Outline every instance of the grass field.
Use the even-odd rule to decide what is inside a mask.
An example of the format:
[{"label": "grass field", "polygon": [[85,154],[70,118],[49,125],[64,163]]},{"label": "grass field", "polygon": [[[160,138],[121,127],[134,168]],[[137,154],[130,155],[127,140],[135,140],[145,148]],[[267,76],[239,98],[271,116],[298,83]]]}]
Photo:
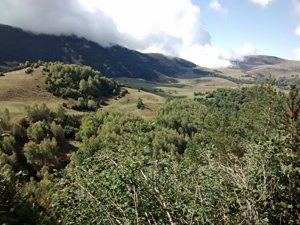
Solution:
[{"label": "grass field", "polygon": [[[120,78],[119,81],[133,88],[128,88],[129,92],[125,97],[116,100],[112,98],[107,100],[109,106],[104,106],[103,109],[109,111],[125,111],[134,113],[148,119],[153,119],[157,116],[156,111],[165,101],[165,97],[186,98],[194,98],[194,92],[209,92],[221,87],[228,88],[233,88],[238,87],[238,85],[225,79],[215,78],[173,79],[169,79],[169,82],[152,82],[141,79],[124,78]],[[0,114],[6,109],[8,109],[13,120],[17,120],[25,116],[24,106],[30,105],[44,103],[50,108],[55,109],[59,105],[65,102],[69,106],[74,104],[76,100],[70,99],[64,99],[57,97],[46,91],[46,86],[43,80],[45,73],[42,68],[38,68],[31,74],[26,74],[25,69],[17,71],[6,73],[0,79]],[[143,109],[137,109],[136,104],[138,98],[142,99],[145,106]],[[67,109],[67,113],[79,114],[83,113],[71,109]]]},{"label": "grass field", "polygon": [[190,98],[194,97],[194,92],[210,92],[219,88],[235,88],[239,86],[237,84],[227,80],[213,77],[200,78],[188,79],[182,79],[176,78],[172,79],[176,82],[163,83],[147,81],[142,79],[135,79],[125,77],[117,79],[126,85],[135,89],[140,89],[164,97],[186,98]]},{"label": "grass field", "polygon": [[[13,120],[19,119],[25,116],[25,106],[36,104],[46,103],[49,108],[55,109],[59,105],[65,102],[70,105],[76,101],[72,100],[66,100],[59,97],[55,97],[50,93],[46,91],[46,86],[43,80],[44,75],[42,70],[43,69],[39,68],[34,70],[33,74],[26,74],[25,69],[17,71],[6,73],[5,76],[0,77],[0,113],[7,109],[8,109],[10,113]],[[77,112],[73,110],[66,110],[69,111],[74,111],[75,114]]]}]

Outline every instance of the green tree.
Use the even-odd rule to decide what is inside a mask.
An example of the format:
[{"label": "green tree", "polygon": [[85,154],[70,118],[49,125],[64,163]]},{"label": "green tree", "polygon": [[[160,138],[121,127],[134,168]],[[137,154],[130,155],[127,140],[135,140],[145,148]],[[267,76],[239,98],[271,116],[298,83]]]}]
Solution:
[{"label": "green tree", "polygon": [[57,157],[58,151],[57,143],[55,138],[51,138],[53,140],[47,139],[42,140],[40,144],[38,144],[32,141],[30,141],[24,145],[24,154],[28,162],[38,167],[38,168],[42,168],[44,166],[51,166],[56,165],[57,161]]},{"label": "green tree", "polygon": [[51,120],[51,110],[47,107],[45,103],[43,103],[39,105],[37,104],[32,105],[34,106],[26,106],[25,109],[26,112],[28,117],[31,122],[43,121],[44,120],[48,122]]},{"label": "green tree", "polygon": [[94,100],[90,99],[89,101],[88,99],[88,105],[87,105],[90,110],[96,110],[97,106],[96,102]]},{"label": "green tree", "polygon": [[12,155],[15,150],[15,146],[16,142],[14,136],[5,136],[3,139],[2,144],[2,148],[3,152],[9,155]]},{"label": "green tree", "polygon": [[141,109],[144,105],[143,100],[140,98],[139,97],[136,103],[136,107],[139,109]]},{"label": "green tree", "polygon": [[34,124],[27,128],[27,134],[29,139],[32,140],[37,143],[41,142],[47,136],[49,129],[48,125],[45,122],[39,121],[35,123]]},{"label": "green tree", "polygon": [[11,117],[10,119],[10,114],[8,109],[5,109],[3,113],[1,114],[0,119],[2,126],[4,130],[8,130],[10,127],[10,121]]},{"label": "green tree", "polygon": [[56,138],[56,140],[60,141],[64,141],[65,139],[65,134],[64,130],[60,124],[56,124],[53,120],[50,126],[50,130],[55,138]]},{"label": "green tree", "polygon": [[27,136],[26,129],[22,126],[20,124],[16,124],[16,123],[12,125],[12,133],[14,136],[14,137],[23,139],[24,138]]},{"label": "green tree", "polygon": [[59,105],[56,110],[55,112],[56,116],[61,122],[64,121],[65,117],[66,110],[60,105]]},{"label": "green tree", "polygon": [[82,93],[87,94],[88,89],[89,87],[87,82],[83,79],[82,79],[79,84],[79,89]]},{"label": "green tree", "polygon": [[79,109],[86,109],[87,107],[87,103],[86,99],[82,98],[84,97],[79,97],[78,100],[77,105]]},{"label": "green tree", "polygon": [[290,90],[288,99],[287,103],[287,110],[288,124],[288,128],[290,132],[291,136],[291,140],[295,145],[295,147],[299,145],[300,139],[298,135],[297,134],[296,126],[295,125],[299,116],[300,108],[300,99],[299,90],[296,84],[290,84]]}]

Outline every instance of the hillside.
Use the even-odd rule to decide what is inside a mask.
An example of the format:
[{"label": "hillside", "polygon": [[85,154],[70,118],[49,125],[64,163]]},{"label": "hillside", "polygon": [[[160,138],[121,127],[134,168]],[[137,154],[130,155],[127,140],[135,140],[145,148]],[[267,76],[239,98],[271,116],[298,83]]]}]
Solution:
[{"label": "hillside", "polygon": [[102,47],[96,43],[74,36],[59,36],[40,34],[36,34],[24,31],[20,29],[4,25],[0,25],[0,43],[1,47],[0,62],[0,70],[4,70],[10,68],[26,61],[35,62],[39,60],[46,61],[61,61],[67,63],[74,63],[80,65],[84,65],[91,66],[93,69],[101,71],[104,76],[111,77],[120,77],[143,78],[147,80],[158,80],[161,74],[172,77],[178,77],[186,75],[193,77],[199,77],[192,70],[196,65],[183,59],[167,57],[159,54],[145,54],[119,46],[113,46],[106,48]]},{"label": "hillside", "polygon": [[272,56],[258,55],[253,56],[249,56],[245,57],[244,61],[237,61],[233,62],[234,66],[230,68],[218,69],[224,74],[230,75],[237,78],[241,78],[245,79],[250,78],[262,78],[271,76],[277,79],[284,78],[290,80],[300,77],[300,61],[291,60],[287,60]]},{"label": "hillside", "polygon": [[[169,99],[160,107],[154,120],[150,121],[127,112],[128,107],[119,112],[103,110],[88,113],[80,117],[64,113],[63,107],[53,110],[42,104],[27,108],[25,116],[17,123],[11,122],[9,112],[0,113],[0,207],[0,223],[5,224],[181,224],[259,224],[299,224],[300,201],[299,132],[299,113],[295,113],[300,101],[299,86],[293,84],[288,98],[268,84],[232,89],[219,89],[211,93],[208,99]],[[116,101],[125,101],[127,96],[145,98],[146,108],[159,102],[159,97],[144,92],[130,89],[130,94]],[[109,106],[120,108],[114,101]],[[34,83],[35,78],[27,80]],[[127,99],[130,105],[133,99]]]},{"label": "hillside", "polygon": [[46,61],[58,61],[90,66],[94,69],[100,71],[106,77],[118,78],[122,77],[135,78],[141,78],[149,81],[164,82],[168,83],[171,78],[191,79],[203,77],[217,77],[229,80],[238,83],[257,83],[262,78],[271,76],[280,79],[280,85],[285,86],[289,83],[297,81],[300,74],[300,61],[286,60],[271,56],[258,55],[245,57],[243,61],[232,61],[233,67],[214,70],[197,66],[193,63],[183,59],[169,57],[159,54],[147,54],[132,50],[121,46],[115,45],[105,48],[87,39],[74,36],[60,36],[40,34],[36,34],[6,25],[0,25],[0,43],[1,47],[0,62],[0,71],[6,70],[26,61],[35,62],[39,60]]},{"label": "hillside", "polygon": [[[13,120],[16,121],[25,116],[25,112],[24,107],[36,104],[44,103],[52,109],[56,109],[59,105],[66,104],[67,106],[66,111],[71,114],[84,114],[82,112],[71,109],[71,106],[75,104],[77,99],[71,98],[63,98],[59,96],[56,96],[46,90],[47,86],[44,80],[45,77],[48,73],[44,71],[42,66],[38,68],[35,68],[31,74],[27,74],[25,69],[23,69],[6,73],[4,76],[0,76],[0,113],[4,112],[5,109],[8,109]],[[128,94],[121,98],[104,97],[108,104],[109,105],[101,105],[102,108],[109,111],[120,111],[125,110],[129,112],[133,112],[145,118],[152,119],[156,117],[157,108],[164,103],[164,98],[144,91],[139,92],[134,89],[128,88],[129,92]],[[136,106],[136,102],[139,97],[143,99],[145,106],[146,106],[144,110],[137,110]]]}]

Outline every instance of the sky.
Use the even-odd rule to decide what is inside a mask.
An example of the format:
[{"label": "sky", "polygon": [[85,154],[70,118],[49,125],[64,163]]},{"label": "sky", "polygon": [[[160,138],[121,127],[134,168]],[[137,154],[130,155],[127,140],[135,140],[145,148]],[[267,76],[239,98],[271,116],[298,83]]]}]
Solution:
[{"label": "sky", "polygon": [[151,52],[160,53],[173,57],[180,57],[205,67],[216,68],[232,66],[231,60],[243,60],[245,55],[271,55],[287,59],[300,60],[300,0],[0,0],[0,24],[15,26],[31,32],[60,35],[68,35],[73,34],[96,42],[105,47],[118,44],[128,48],[144,52]]}]

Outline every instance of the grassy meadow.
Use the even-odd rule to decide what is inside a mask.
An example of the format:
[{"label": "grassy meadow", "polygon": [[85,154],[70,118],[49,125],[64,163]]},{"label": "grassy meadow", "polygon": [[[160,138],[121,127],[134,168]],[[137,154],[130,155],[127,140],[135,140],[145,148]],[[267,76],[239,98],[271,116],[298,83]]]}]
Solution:
[{"label": "grassy meadow", "polygon": [[[157,116],[156,111],[165,101],[165,97],[184,98],[194,98],[194,92],[210,92],[215,90],[218,88],[236,88],[238,85],[230,81],[223,79],[211,77],[186,79],[180,78],[173,78],[159,82],[149,81],[142,79],[129,78],[125,77],[117,79],[120,82],[125,84],[128,88],[129,93],[124,97],[116,99],[113,98],[107,99],[108,105],[102,108],[108,111],[126,111],[134,113],[146,119],[153,119]],[[25,116],[24,106],[30,105],[44,103],[50,108],[55,109],[59,105],[65,103],[69,106],[66,109],[68,113],[76,114],[80,114],[84,113],[72,109],[69,107],[75,103],[74,99],[57,97],[50,93],[46,89],[46,85],[43,80],[45,75],[42,67],[34,69],[34,72],[30,74],[26,74],[24,69],[6,73],[0,77],[0,114],[6,109],[8,109],[13,120],[17,120]],[[145,106],[143,109],[137,109],[136,102],[138,98],[142,99]]]}]

